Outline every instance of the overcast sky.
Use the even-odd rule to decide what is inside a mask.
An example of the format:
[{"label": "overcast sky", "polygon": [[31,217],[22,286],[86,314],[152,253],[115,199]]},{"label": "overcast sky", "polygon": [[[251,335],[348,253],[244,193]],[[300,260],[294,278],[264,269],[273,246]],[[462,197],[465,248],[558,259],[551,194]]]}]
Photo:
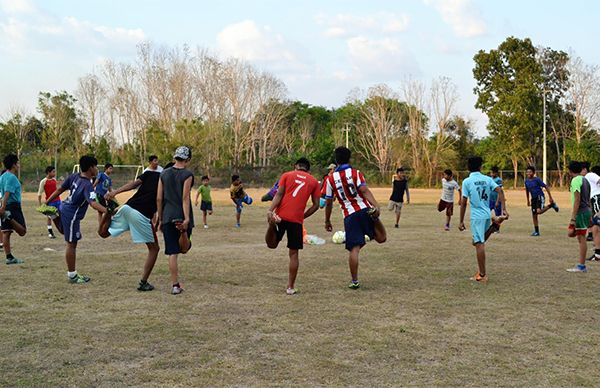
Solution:
[{"label": "overcast sky", "polygon": [[0,118],[12,107],[20,107],[34,114],[38,91],[74,90],[77,78],[92,71],[106,59],[132,61],[136,53],[136,43],[149,40],[155,44],[201,46],[221,55],[241,57],[281,78],[289,88],[289,98],[334,108],[343,104],[351,89],[385,82],[398,91],[402,81],[410,77],[429,82],[433,77],[448,76],[457,84],[460,95],[457,112],[475,120],[478,135],[485,134],[486,118],[474,108],[473,55],[480,49],[488,50],[497,47],[507,36],[530,37],[535,44],[565,50],[573,50],[588,63],[600,63],[597,39],[600,35],[600,2],[579,0],[562,1],[404,0],[391,1],[335,0],[196,1],[170,0],[122,1],[102,0],[70,1],[0,0]]}]

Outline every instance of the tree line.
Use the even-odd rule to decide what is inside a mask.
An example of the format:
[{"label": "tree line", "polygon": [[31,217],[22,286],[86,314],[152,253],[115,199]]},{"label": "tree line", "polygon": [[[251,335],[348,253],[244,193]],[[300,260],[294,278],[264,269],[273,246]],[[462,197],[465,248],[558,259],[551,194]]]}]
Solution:
[{"label": "tree line", "polygon": [[374,85],[366,90],[352,89],[342,107],[328,108],[289,99],[285,84],[275,76],[236,58],[220,58],[201,48],[155,46],[149,43],[141,44],[134,62],[107,61],[93,72],[79,78],[76,91],[39,92],[36,114],[28,115],[18,109],[12,109],[0,123],[1,153],[15,152],[23,161],[23,170],[28,174],[50,163],[63,168],[71,167],[81,154],[94,153],[100,161],[116,164],[143,164],[150,153],[168,161],[177,145],[186,144],[194,149],[194,168],[209,174],[219,171],[238,171],[244,168],[275,171],[287,168],[298,156],[306,156],[319,168],[332,162],[332,149],[347,142],[355,152],[357,165],[383,182],[398,165],[410,169],[413,184],[431,186],[441,169],[464,170],[467,157],[477,152],[489,164],[518,171],[531,163],[541,168],[542,128],[546,119],[549,168],[561,171],[560,183],[564,183],[569,159],[588,160],[595,164],[600,162],[598,127],[600,100],[599,68],[572,54],[546,47],[537,47],[528,39],[509,37],[494,50],[476,52],[473,71],[478,108],[487,114],[489,135],[483,138],[474,136],[472,121],[457,112],[456,105],[459,98],[456,85],[449,77],[440,77],[427,82],[407,77],[395,88],[385,84]]}]

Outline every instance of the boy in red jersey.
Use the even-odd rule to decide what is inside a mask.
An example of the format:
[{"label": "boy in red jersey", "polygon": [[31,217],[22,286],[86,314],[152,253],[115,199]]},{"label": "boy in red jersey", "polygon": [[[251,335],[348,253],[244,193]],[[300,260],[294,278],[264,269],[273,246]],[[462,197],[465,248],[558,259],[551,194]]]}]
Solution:
[{"label": "boy in red jersey", "polygon": [[[40,181],[38,192],[38,201],[39,205],[42,205],[42,194],[44,194],[46,200],[55,192],[57,188],[56,171],[53,166],[48,166],[45,171],[46,173],[46,177]],[[54,234],[52,227],[52,221],[50,217],[47,217],[47,224],[48,236],[51,240],[57,238]],[[58,210],[60,210],[61,201],[60,196],[56,199],[47,205],[54,207]]]},{"label": "boy in red jersey", "polygon": [[380,211],[378,204],[368,187],[362,173],[350,166],[351,151],[345,147],[339,147],[334,150],[337,167],[330,179],[327,180],[326,198],[327,202],[325,214],[325,227],[328,232],[333,230],[330,219],[331,215],[333,198],[337,198],[344,215],[344,224],[346,236],[345,246],[349,253],[349,264],[352,280],[348,288],[357,289],[361,286],[358,280],[359,252],[366,242],[365,236],[371,239],[375,239],[379,244],[386,241],[386,232],[382,223],[379,219]]},{"label": "boy in red jersey", "polygon": [[[279,181],[279,187],[267,214],[268,226],[265,238],[268,248],[276,249],[283,236],[287,233],[289,256],[289,275],[286,293],[293,296],[297,292],[294,287],[299,265],[299,250],[303,248],[303,220],[318,211],[319,205],[319,197],[320,193],[318,181],[309,174],[310,164],[306,158],[300,158],[295,164],[295,170],[283,174]],[[305,211],[306,205],[310,197],[313,205]]]}]

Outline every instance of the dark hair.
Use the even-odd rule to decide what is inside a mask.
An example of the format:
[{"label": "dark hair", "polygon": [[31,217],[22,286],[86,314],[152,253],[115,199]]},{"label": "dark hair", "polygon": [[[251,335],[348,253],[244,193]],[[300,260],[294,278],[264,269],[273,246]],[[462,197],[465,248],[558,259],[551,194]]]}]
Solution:
[{"label": "dark hair", "polygon": [[445,171],[444,169],[444,174],[445,174],[451,177],[453,176],[453,174],[452,170],[448,169],[446,169]]},{"label": "dark hair", "polygon": [[587,161],[582,161],[581,164],[583,169],[585,169],[589,171],[591,163]]},{"label": "dark hair", "polygon": [[201,181],[208,180],[209,180],[209,177],[207,175],[203,175],[201,178]]},{"label": "dark hair", "polygon": [[106,163],[104,166],[104,168],[105,170],[111,167],[114,167],[113,164],[109,163]]},{"label": "dark hair", "polygon": [[591,172],[596,173],[594,174],[600,175],[600,166],[594,166],[591,168]]},{"label": "dark hair", "polygon": [[55,170],[54,166],[47,166],[45,170],[45,173],[48,174],[54,170]]},{"label": "dark hair", "polygon": [[232,175],[231,179],[232,183],[241,178],[240,177],[240,176],[236,174],[237,175]]},{"label": "dark hair", "polygon": [[468,170],[471,172],[476,172],[481,170],[481,165],[482,167],[483,162],[482,158],[478,156],[468,157]]},{"label": "dark hair", "polygon": [[164,167],[164,169],[167,169],[172,167],[172,165],[173,167],[175,163],[174,162],[171,162],[167,163]]},{"label": "dark hair", "polygon": [[535,167],[531,165],[527,166],[526,170],[530,170],[535,173],[536,171]]},{"label": "dark hair", "polygon": [[492,166],[491,169],[492,172],[497,173],[499,172],[499,170],[498,166]]},{"label": "dark hair", "polygon": [[577,174],[581,173],[583,167],[581,162],[577,161],[571,161],[568,166],[569,171],[570,171]]},{"label": "dark hair", "polygon": [[4,158],[3,162],[5,169],[8,170],[12,169],[13,166],[16,165],[19,160],[16,154],[9,154]]},{"label": "dark hair", "polygon": [[336,164],[340,165],[343,164],[348,164],[350,160],[351,156],[351,152],[348,148],[342,146],[338,147],[334,150]]},{"label": "dark hair", "polygon": [[400,167],[396,169],[396,173],[403,172],[405,171],[403,167]]},{"label": "dark hair", "polygon": [[308,159],[304,157],[302,157],[296,161],[295,164],[297,166],[307,171],[310,171],[310,163]]},{"label": "dark hair", "polygon": [[82,172],[86,172],[92,167],[94,167],[98,165],[98,161],[95,157],[90,155],[85,155],[87,156],[82,156],[79,160],[80,169]]},{"label": "dark hair", "polygon": [[158,156],[156,155],[150,155],[148,159],[149,162],[151,162],[158,159]]}]

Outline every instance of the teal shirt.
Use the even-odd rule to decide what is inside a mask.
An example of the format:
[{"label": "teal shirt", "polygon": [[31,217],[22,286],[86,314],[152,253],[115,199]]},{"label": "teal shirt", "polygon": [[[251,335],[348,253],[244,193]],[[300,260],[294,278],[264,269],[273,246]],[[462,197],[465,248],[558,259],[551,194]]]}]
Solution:
[{"label": "teal shirt", "polygon": [[479,172],[473,172],[462,182],[462,191],[463,197],[467,197],[471,204],[471,213],[470,218],[474,220],[490,219],[490,214],[489,203],[491,196],[491,194],[498,186],[491,177],[484,175]]},{"label": "teal shirt", "polygon": [[16,176],[10,171],[6,171],[5,173],[0,176],[0,194],[1,192],[3,197],[5,193],[10,193],[10,196],[8,200],[7,204],[21,203],[21,184]]}]

